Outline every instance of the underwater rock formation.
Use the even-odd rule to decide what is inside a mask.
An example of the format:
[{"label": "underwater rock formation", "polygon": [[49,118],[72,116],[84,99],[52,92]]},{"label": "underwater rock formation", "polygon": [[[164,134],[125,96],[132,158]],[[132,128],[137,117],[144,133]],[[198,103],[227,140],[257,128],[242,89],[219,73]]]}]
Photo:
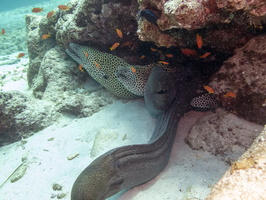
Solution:
[{"label": "underwater rock formation", "polygon": [[[204,43],[214,47],[220,47],[221,50],[233,50],[229,47],[235,47],[245,43],[245,37],[250,37],[251,32],[247,29],[251,27],[261,29],[265,26],[266,14],[266,4],[264,0],[252,1],[241,0],[236,1],[228,0],[210,0],[204,1],[190,0],[186,1],[172,0],[167,1],[163,0],[144,0],[139,2],[140,8],[149,10],[157,15],[158,19],[156,24],[149,23],[144,17],[138,18],[138,32],[139,38],[143,41],[151,41],[155,42],[157,46],[163,46],[167,47],[172,46],[184,46],[194,41],[191,35],[193,32],[198,31],[204,33]],[[213,37],[219,35],[220,39]],[[223,44],[225,43],[231,44],[228,46]]]},{"label": "underwater rock formation", "polygon": [[229,199],[239,199],[252,200],[265,199],[266,187],[265,189],[266,181],[266,170],[265,166],[266,160],[266,126],[258,137],[254,141],[254,142],[248,150],[235,162],[231,166],[231,167],[218,182],[212,189],[206,200]]},{"label": "underwater rock formation", "polygon": [[[218,72],[212,76],[210,85],[215,91],[215,92],[225,108],[231,111],[239,116],[244,118],[250,121],[262,124],[266,124],[266,81],[266,36],[257,36],[249,41],[246,45],[241,48],[237,49],[234,56],[225,61],[219,72]],[[232,92],[236,94],[236,98],[228,97],[223,96],[228,92]]]},{"label": "underwater rock formation", "polygon": [[211,113],[198,120],[192,127],[189,134],[186,139],[186,140],[192,149],[202,150],[207,151],[215,155],[228,155],[233,152],[237,152],[242,153],[251,145],[253,141],[259,134],[262,131],[263,127],[239,118],[235,115],[229,112],[222,109],[216,109],[216,113]]},{"label": "underwater rock formation", "polygon": [[67,113],[81,117],[85,117],[89,116],[98,111],[104,106],[111,102],[103,93],[99,92],[95,94],[85,90],[86,75],[79,70],[77,65],[74,61],[70,60],[64,51],[63,47],[56,46],[48,51],[45,55],[42,61],[41,65],[33,83],[32,86],[34,96],[38,98],[48,100],[56,104],[56,110],[62,113]]},{"label": "underwater rock formation", "polygon": [[36,132],[52,124],[58,117],[58,113],[54,112],[49,105],[42,102],[41,103],[37,100],[32,100],[34,99],[29,98],[21,93],[16,91],[9,92],[0,92],[0,114],[1,118],[0,123],[0,146],[13,142],[17,141],[23,138],[23,137],[27,137],[26,133]]},{"label": "underwater rock formation", "polygon": [[[129,40],[129,39],[133,42],[138,41],[136,33],[137,25],[135,18],[138,6],[136,1],[114,1],[116,2],[108,1],[83,0],[75,2],[70,5],[71,9],[58,20],[55,27],[56,32],[56,37],[57,41],[66,45],[71,42],[96,42],[99,44],[104,44],[111,45],[116,42],[125,42]],[[121,31],[125,33],[123,38],[121,40],[117,35],[115,29],[121,29]]]}]

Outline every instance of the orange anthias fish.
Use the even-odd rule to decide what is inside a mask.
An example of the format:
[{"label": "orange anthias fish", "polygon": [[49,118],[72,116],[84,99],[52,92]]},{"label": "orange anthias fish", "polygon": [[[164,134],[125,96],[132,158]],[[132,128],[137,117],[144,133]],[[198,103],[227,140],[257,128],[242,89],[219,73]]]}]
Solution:
[{"label": "orange anthias fish", "polygon": [[40,11],[45,11],[41,8],[34,8],[33,7],[32,12],[37,13],[42,12]]},{"label": "orange anthias fish", "polygon": [[70,8],[68,6],[64,5],[60,5],[57,7],[61,10],[65,11],[66,10],[70,10]]},{"label": "orange anthias fish", "polygon": [[206,52],[206,53],[200,56],[200,58],[204,58],[208,57],[211,53],[210,52]]},{"label": "orange anthias fish", "polygon": [[53,16],[55,12],[56,11],[50,11],[47,15],[46,17],[49,18]]},{"label": "orange anthias fish", "polygon": [[20,58],[24,56],[26,54],[24,53],[19,53],[17,56],[17,58]]},{"label": "orange anthias fish", "polygon": [[144,59],[145,57],[145,55],[143,55],[138,59]]},{"label": "orange anthias fish", "polygon": [[111,51],[117,48],[120,44],[121,43],[115,43],[111,46],[113,47],[110,47],[110,49]]},{"label": "orange anthias fish", "polygon": [[207,92],[208,90],[208,93],[211,93],[209,94],[214,93],[214,91],[211,87],[207,86],[204,86],[204,88]]},{"label": "orange anthias fish", "polygon": [[4,35],[5,33],[5,29],[2,29],[0,35]]},{"label": "orange anthias fish", "polygon": [[78,67],[80,71],[84,73],[83,67],[82,63],[81,65],[80,63]]},{"label": "orange anthias fish", "polygon": [[201,36],[198,34],[196,36],[196,40],[197,46],[200,50],[201,49],[203,45],[203,41]]},{"label": "orange anthias fish", "polygon": [[85,56],[86,57],[90,56],[89,55],[86,51],[83,52]]},{"label": "orange anthias fish", "polygon": [[227,97],[231,97],[236,98],[236,94],[232,92],[228,92],[224,95],[222,96]]},{"label": "orange anthias fish", "polygon": [[183,54],[186,55],[195,55],[198,53],[194,50],[189,49],[187,48],[183,48],[185,49],[180,49]]},{"label": "orange anthias fish", "polygon": [[120,29],[116,29],[116,31],[117,35],[121,38],[123,38],[123,34],[121,30]]},{"label": "orange anthias fish", "polygon": [[150,48],[151,51],[156,52],[157,50],[158,49],[152,48]]},{"label": "orange anthias fish", "polygon": [[44,40],[52,36],[49,34],[45,34],[43,35],[42,36],[43,41]]},{"label": "orange anthias fish", "polygon": [[159,61],[156,63],[162,63],[160,64],[168,65],[170,63],[163,61]]},{"label": "orange anthias fish", "polygon": [[173,54],[165,54],[166,57],[171,58],[173,57]]},{"label": "orange anthias fish", "polygon": [[131,67],[132,72],[135,73],[136,73],[137,70],[133,67]]},{"label": "orange anthias fish", "polygon": [[99,68],[102,67],[95,61],[94,60],[94,65]]},{"label": "orange anthias fish", "polygon": [[123,42],[122,47],[129,46],[133,45],[133,42],[132,41],[128,41],[124,43]]}]

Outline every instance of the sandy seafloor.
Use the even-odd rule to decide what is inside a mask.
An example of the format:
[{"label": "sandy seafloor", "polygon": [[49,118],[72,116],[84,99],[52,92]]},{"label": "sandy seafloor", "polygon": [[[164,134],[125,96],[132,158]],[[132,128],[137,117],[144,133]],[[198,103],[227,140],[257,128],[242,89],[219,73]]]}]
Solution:
[{"label": "sandy seafloor", "polygon": [[[152,118],[146,110],[144,100],[135,100],[126,102],[116,100],[99,112],[87,118],[71,118],[63,117],[53,125],[39,132],[28,138],[6,146],[0,147],[0,186],[23,161],[27,168],[25,175],[20,179],[12,184],[9,179],[0,189],[0,200],[27,200],[31,199],[40,200],[57,199],[57,195],[63,193],[67,195],[62,199],[70,200],[70,192],[74,181],[81,171],[98,156],[110,149],[120,146],[139,143],[146,143],[151,136],[156,120]],[[191,111],[180,121],[176,139],[170,161],[165,170],[152,180],[140,186],[134,188],[124,193],[114,196],[108,199],[131,200],[204,200],[211,188],[220,178],[229,166],[221,157],[217,157],[205,152],[193,150],[184,142],[184,138],[187,134],[192,124],[206,113]],[[22,45],[22,49],[14,48],[14,52],[8,52],[0,55],[0,76],[6,76],[0,89],[4,91],[17,90],[31,96],[26,80],[26,73],[28,60],[27,55],[21,59],[15,59],[19,52],[28,52]],[[24,7],[8,12],[0,13],[1,20],[0,28],[7,26],[6,33],[25,28],[24,15],[30,13],[31,7]],[[47,11],[54,9],[57,5],[67,1],[51,1],[38,5],[32,7],[44,7]],[[62,189],[58,191],[52,188],[53,183],[61,185]],[[68,160],[67,157],[76,154],[80,154],[72,160]],[[96,135],[98,135],[98,144],[93,147]],[[12,44],[12,41],[5,41]]]}]

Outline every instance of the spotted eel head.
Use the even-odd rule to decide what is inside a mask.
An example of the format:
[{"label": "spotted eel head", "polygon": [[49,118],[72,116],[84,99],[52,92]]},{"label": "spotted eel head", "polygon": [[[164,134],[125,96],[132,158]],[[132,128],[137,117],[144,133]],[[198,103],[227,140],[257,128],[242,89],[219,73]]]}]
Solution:
[{"label": "spotted eel head", "polygon": [[191,102],[190,103],[194,110],[206,111],[207,110],[212,110],[221,106],[217,99],[211,94],[203,94],[203,95],[193,98]]},{"label": "spotted eel head", "polygon": [[67,48],[66,50],[67,54],[71,57],[78,63],[83,64],[81,56],[82,56],[82,48],[80,47],[83,47],[79,45],[74,43],[70,43],[69,46],[68,50]]},{"label": "spotted eel head", "polygon": [[141,76],[140,73],[137,72],[132,70],[130,67],[118,66],[117,70],[115,74],[118,80],[119,81],[123,84],[125,88],[134,94],[141,96],[145,95],[144,94],[144,90],[146,82]]}]

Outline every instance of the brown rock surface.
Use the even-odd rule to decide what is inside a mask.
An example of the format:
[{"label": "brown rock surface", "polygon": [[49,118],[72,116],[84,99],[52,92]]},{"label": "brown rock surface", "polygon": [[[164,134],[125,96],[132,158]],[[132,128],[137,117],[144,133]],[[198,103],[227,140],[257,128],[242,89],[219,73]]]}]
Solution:
[{"label": "brown rock surface", "polygon": [[265,168],[266,160],[266,125],[262,132],[255,140],[251,147],[241,156],[237,162],[233,163],[231,167],[213,188],[206,200],[229,200],[227,199],[234,200],[242,199],[249,200],[264,200],[266,192],[266,166]]},{"label": "brown rock surface", "polygon": [[[250,40],[246,45],[241,48],[237,49],[234,56],[225,61],[220,71],[214,74],[209,85],[213,88],[220,99],[224,107],[242,117],[248,120],[261,124],[266,124],[266,36],[259,36]],[[227,92],[232,92],[236,94],[236,98],[224,97]]]},{"label": "brown rock surface", "polygon": [[241,154],[251,145],[253,141],[258,135],[262,131],[263,127],[239,118],[235,115],[229,112],[222,109],[216,109],[216,113],[211,113],[198,120],[192,127],[186,140],[192,149],[201,150],[207,151],[215,155],[228,155],[234,152],[235,153]]}]

